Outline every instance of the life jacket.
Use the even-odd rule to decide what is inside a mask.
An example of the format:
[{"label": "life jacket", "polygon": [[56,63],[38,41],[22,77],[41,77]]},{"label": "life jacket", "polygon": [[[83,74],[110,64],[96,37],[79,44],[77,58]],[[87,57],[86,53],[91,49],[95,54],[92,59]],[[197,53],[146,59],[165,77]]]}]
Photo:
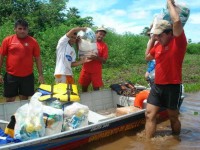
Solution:
[{"label": "life jacket", "polygon": [[16,122],[15,116],[13,114],[10,119],[10,121],[6,128],[5,129],[4,133],[5,131],[5,135],[6,134],[13,138],[14,138],[14,129]]},{"label": "life jacket", "polygon": [[38,89],[39,91],[43,93],[43,94],[39,99],[40,101],[44,101],[52,98],[58,99],[63,102],[72,101],[80,101],[80,95],[79,97],[78,92],[77,85],[73,84],[58,83],[60,84],[53,85],[41,84]]},{"label": "life jacket", "polygon": [[142,109],[143,107],[143,101],[148,98],[148,96],[150,92],[149,90],[144,90],[142,91],[141,91],[137,94],[136,95],[134,102],[134,106]]}]

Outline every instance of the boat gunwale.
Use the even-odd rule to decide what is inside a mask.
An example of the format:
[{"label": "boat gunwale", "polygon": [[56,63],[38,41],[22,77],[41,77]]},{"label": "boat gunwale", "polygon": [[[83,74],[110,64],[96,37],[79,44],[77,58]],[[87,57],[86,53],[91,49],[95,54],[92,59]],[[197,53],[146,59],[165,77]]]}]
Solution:
[{"label": "boat gunwale", "polygon": [[[51,135],[46,136],[37,138],[36,139],[32,139],[27,141],[25,141],[18,143],[14,143],[8,144],[1,146],[0,145],[0,149],[11,149],[24,147],[29,146],[32,144],[36,144],[46,142],[57,139],[57,138],[61,138],[65,136],[69,136],[76,133],[82,132],[82,131],[91,129],[96,127],[101,126],[105,124],[109,124],[122,120],[133,117],[140,114],[145,113],[145,110],[147,109],[142,109],[135,112],[132,112],[128,114],[120,116],[113,117],[109,117],[104,120],[101,121],[97,123],[87,125],[87,126],[82,127],[75,129],[62,132]],[[18,104],[22,106],[28,102],[29,102],[29,100],[25,100],[23,101],[16,101],[13,103],[20,103]],[[112,102],[113,100],[113,94],[111,90],[112,98]],[[0,103],[0,105],[4,105],[7,103]],[[101,90],[104,91],[109,91],[107,90]],[[12,103],[14,102],[9,102]],[[98,113],[97,111],[96,113]]]}]

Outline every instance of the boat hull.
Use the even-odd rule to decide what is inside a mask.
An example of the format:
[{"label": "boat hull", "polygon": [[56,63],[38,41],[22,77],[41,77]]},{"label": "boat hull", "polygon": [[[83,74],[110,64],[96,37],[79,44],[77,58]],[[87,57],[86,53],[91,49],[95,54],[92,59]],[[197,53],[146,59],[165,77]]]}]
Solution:
[{"label": "boat hull", "polygon": [[[31,150],[40,149],[40,150],[44,149],[61,150],[73,149],[79,147],[84,144],[104,138],[116,134],[120,132],[129,130],[133,130],[137,131],[138,129],[139,128],[144,127],[145,121],[145,109],[141,109],[141,110],[137,112],[131,113],[117,117],[109,118],[93,124],[89,124],[88,126],[79,128],[72,130],[59,133],[54,135],[42,137],[37,139],[27,141],[19,143],[10,144],[5,146],[0,147],[0,149],[10,149]],[[97,92],[94,96],[94,93],[83,95],[82,98],[88,101],[82,102],[88,105],[92,105],[96,104],[98,106],[90,106],[90,107],[93,111],[98,108],[101,109],[100,106],[106,108],[106,106],[111,106],[109,107],[117,106],[113,99],[118,99],[120,98],[112,95],[115,94],[111,91],[106,91],[104,92]],[[165,110],[162,110],[158,116],[159,120],[162,121],[167,119],[168,118]],[[104,106],[98,104],[102,102],[102,97],[105,102]],[[93,103],[88,103],[89,100],[90,102],[90,97],[93,101]],[[104,100],[106,99],[110,99],[112,101]],[[94,101],[97,100],[98,102]],[[110,103],[112,102],[113,104]],[[15,106],[18,107],[20,106]]]}]

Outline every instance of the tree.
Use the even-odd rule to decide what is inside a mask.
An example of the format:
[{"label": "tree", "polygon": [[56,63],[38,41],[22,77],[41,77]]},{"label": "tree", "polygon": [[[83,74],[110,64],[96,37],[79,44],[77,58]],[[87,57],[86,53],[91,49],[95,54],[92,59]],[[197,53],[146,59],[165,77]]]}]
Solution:
[{"label": "tree", "polygon": [[73,18],[80,18],[80,16],[78,14],[80,13],[77,8],[73,7],[72,8],[68,8],[70,9],[66,11],[68,12],[66,16],[68,19]]},{"label": "tree", "polygon": [[147,36],[147,34],[150,30],[150,28],[149,27],[145,27],[141,33],[139,34],[142,35]]},{"label": "tree", "polygon": [[188,42],[189,44],[193,42],[192,41],[191,39],[188,39]]},{"label": "tree", "polygon": [[77,8],[73,7],[71,9],[70,7],[67,11],[68,13],[66,15],[67,19],[65,23],[69,26],[76,26],[74,25],[79,26],[86,26],[90,27],[93,26],[93,19],[94,18],[90,17],[81,18],[79,14],[80,13]]},{"label": "tree", "polygon": [[0,25],[4,24],[6,21],[10,20],[14,22],[16,20],[20,18],[26,19],[29,22],[30,26],[30,33],[34,34],[35,33],[42,31],[44,31],[47,26],[55,26],[60,24],[64,22],[66,17],[66,13],[63,13],[66,8],[66,0],[59,0],[59,2],[56,0],[50,0],[47,2],[45,2],[37,0],[1,0],[0,3],[0,13],[5,15],[0,15]]},{"label": "tree", "polygon": [[88,17],[82,18],[80,17],[78,9],[73,7],[74,8],[69,8],[69,10],[67,10],[67,4],[68,0],[56,0],[1,0],[0,3],[0,13],[5,15],[0,15],[0,25],[2,25],[9,20],[15,22],[15,20],[20,19],[26,19],[29,23],[30,28],[29,29],[30,35],[33,35],[46,30],[46,29],[50,27],[55,27],[64,24],[68,26],[92,26],[93,24],[93,19],[92,17]]}]

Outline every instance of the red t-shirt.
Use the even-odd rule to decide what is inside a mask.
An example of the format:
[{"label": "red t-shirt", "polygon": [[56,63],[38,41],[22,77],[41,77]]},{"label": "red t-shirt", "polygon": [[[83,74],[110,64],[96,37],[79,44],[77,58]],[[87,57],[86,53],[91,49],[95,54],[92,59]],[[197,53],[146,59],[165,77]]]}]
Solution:
[{"label": "red t-shirt", "polygon": [[179,37],[173,37],[173,38],[167,46],[163,46],[158,43],[150,50],[150,54],[154,57],[156,61],[155,72],[155,83],[158,84],[181,84],[182,82],[182,64],[186,50],[187,44],[187,39],[186,39],[184,31],[183,32]]},{"label": "red t-shirt", "polygon": [[[101,62],[97,60],[93,60],[93,61],[86,63],[83,64],[82,70],[87,72],[90,73],[101,73],[102,71],[102,62]],[[108,48],[106,44],[107,43],[101,42],[103,41],[99,42],[97,40],[97,45],[98,53],[99,57],[101,57],[105,59],[109,58],[108,57]]]},{"label": "red t-shirt", "polygon": [[33,72],[33,57],[39,57],[40,55],[40,49],[38,44],[36,40],[33,38],[29,36],[28,36],[24,39],[19,39],[16,35],[12,35],[7,37],[3,40],[2,45],[0,50],[0,54],[4,56],[7,56],[6,63],[6,72],[12,75],[22,77],[29,75]]}]

